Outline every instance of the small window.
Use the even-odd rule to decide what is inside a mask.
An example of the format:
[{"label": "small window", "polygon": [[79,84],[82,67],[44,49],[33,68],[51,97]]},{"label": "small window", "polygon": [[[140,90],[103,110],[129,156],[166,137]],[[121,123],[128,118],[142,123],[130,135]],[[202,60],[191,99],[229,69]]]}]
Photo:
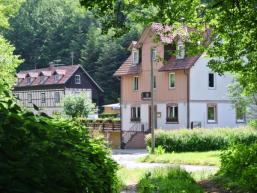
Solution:
[{"label": "small window", "polygon": [[180,44],[180,45],[177,46],[177,59],[184,59],[184,58],[185,52],[184,54],[185,50],[184,52],[184,46]]},{"label": "small window", "polygon": [[207,122],[210,123],[217,123],[217,106],[214,104],[209,104],[207,108]]},{"label": "small window", "polygon": [[140,107],[131,107],[131,121],[140,121],[141,113]]},{"label": "small window", "polygon": [[60,80],[61,76],[59,74],[55,74],[54,77],[55,82],[58,82]]},{"label": "small window", "polygon": [[135,65],[139,63],[139,51],[136,49],[132,51],[133,63]]},{"label": "small window", "polygon": [[152,62],[155,62],[157,58],[157,53],[156,48],[153,48],[151,51],[151,58]]},{"label": "small window", "polygon": [[236,107],[236,122],[239,123],[245,123],[246,118],[245,115],[245,108],[241,107]]},{"label": "small window", "polygon": [[176,104],[171,104],[173,105],[168,105],[167,108],[167,122],[172,123],[178,123],[178,105]]},{"label": "small window", "polygon": [[175,73],[169,73],[169,88],[175,88]]},{"label": "small window", "polygon": [[154,76],[153,83],[153,88],[156,89],[156,76]]},{"label": "small window", "polygon": [[28,103],[32,103],[32,94],[28,93],[30,94],[27,94],[28,99]]},{"label": "small window", "polygon": [[54,99],[55,103],[60,103],[60,93],[59,92],[55,92],[54,95]]},{"label": "small window", "polygon": [[213,73],[209,73],[208,76],[208,84],[209,88],[213,88],[211,89],[215,88],[215,74]]},{"label": "small window", "polygon": [[81,76],[79,75],[75,75],[75,84],[81,84]]},{"label": "small window", "polygon": [[32,80],[31,77],[27,77],[27,84],[31,84]]},{"label": "small window", "polygon": [[46,101],[45,93],[41,93],[41,103],[45,103]]},{"label": "small window", "polygon": [[140,77],[137,76],[133,77],[133,89],[134,91],[138,91],[139,87],[139,78]]}]

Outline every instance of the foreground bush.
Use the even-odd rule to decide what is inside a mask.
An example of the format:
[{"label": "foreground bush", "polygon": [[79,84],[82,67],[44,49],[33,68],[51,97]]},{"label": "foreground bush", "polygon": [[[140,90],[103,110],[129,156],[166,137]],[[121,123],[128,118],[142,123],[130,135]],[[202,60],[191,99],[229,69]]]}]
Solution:
[{"label": "foreground bush", "polygon": [[221,165],[219,173],[219,179],[224,182],[223,183],[229,187],[233,188],[239,186],[239,188],[244,190],[244,192],[257,192],[257,143],[255,143],[251,145],[244,145],[242,144],[234,145],[226,151],[221,155]]},{"label": "foreground bush", "polygon": [[164,168],[156,169],[151,172],[146,173],[144,177],[139,181],[137,188],[138,193],[157,193],[155,192],[162,193],[203,193],[203,190],[198,186],[194,180],[190,175],[190,174],[185,171],[178,168],[168,168],[170,169]]},{"label": "foreground bush", "polygon": [[91,139],[85,127],[78,123],[70,121],[52,119],[45,116],[35,115],[29,112],[25,112],[19,108],[11,98],[0,102],[0,169],[1,173],[0,178],[0,192],[11,193],[106,193],[118,192],[116,175],[117,165],[110,157],[108,150],[100,139]]},{"label": "foreground bush", "polygon": [[[206,151],[226,149],[231,143],[237,142],[245,144],[250,144],[257,141],[257,130],[249,128],[222,128],[218,129],[198,129],[190,130],[184,129],[172,131],[164,131],[162,130],[156,131],[156,146],[162,146],[166,152],[183,152],[202,151]],[[150,134],[146,136],[146,142],[147,146],[151,146],[151,136]]]}]

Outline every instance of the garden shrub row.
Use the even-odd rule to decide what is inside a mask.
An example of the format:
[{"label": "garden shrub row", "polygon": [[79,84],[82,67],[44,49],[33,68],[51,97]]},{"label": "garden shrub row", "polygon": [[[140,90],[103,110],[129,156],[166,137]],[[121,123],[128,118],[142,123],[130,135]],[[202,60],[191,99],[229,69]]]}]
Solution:
[{"label": "garden shrub row", "polygon": [[0,105],[0,169],[1,173],[0,178],[0,192],[11,193],[33,192],[62,193],[93,193],[119,192],[118,181],[116,174],[118,167],[116,163],[112,159],[109,151],[101,139],[94,139],[90,138],[87,129],[78,122],[67,120],[59,120],[47,117],[46,115],[34,115],[33,113],[22,110],[8,95],[5,99],[1,98]]},{"label": "garden shrub row", "polygon": [[104,118],[113,119],[118,117],[118,113],[103,113],[99,115],[99,118],[106,119]]},{"label": "garden shrub row", "polygon": [[193,193],[203,193],[203,191],[201,187],[196,183],[189,173],[186,172],[186,171],[179,168],[159,168],[147,173],[146,173],[142,179],[139,182],[137,186],[137,192],[140,193]]},{"label": "garden shrub row", "polygon": [[222,184],[222,185],[231,189],[241,190],[241,192],[256,193],[257,191],[257,143],[253,143],[255,144],[247,145],[241,144],[233,145],[226,151],[223,152],[221,156],[221,166],[217,176],[216,180]]},{"label": "garden shrub row", "polygon": [[[202,129],[196,129],[192,130],[184,129],[172,131],[157,130],[155,134],[156,147],[161,145],[165,150],[167,152],[181,152],[200,151],[204,151],[219,150],[226,149],[229,145],[233,143],[237,143],[250,144],[257,141],[257,130],[251,129],[253,128],[249,128],[243,127],[245,128],[226,128],[206,129],[200,128]],[[146,142],[147,146],[151,146],[151,134],[146,135]]]}]

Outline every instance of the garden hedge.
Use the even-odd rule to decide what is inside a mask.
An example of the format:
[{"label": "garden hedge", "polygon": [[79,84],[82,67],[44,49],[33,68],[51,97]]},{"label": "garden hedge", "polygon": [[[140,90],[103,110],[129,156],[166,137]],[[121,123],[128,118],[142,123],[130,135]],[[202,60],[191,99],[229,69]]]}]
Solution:
[{"label": "garden hedge", "polygon": [[94,193],[119,192],[117,176],[116,178],[117,165],[111,158],[110,153],[101,139],[94,139],[90,138],[87,129],[79,123],[75,121],[65,120],[59,120],[50,118],[45,115],[35,115],[32,113],[21,109],[14,100],[7,96],[0,101],[0,169],[1,173],[0,178],[0,192],[11,193]]},{"label": "garden hedge", "polygon": [[[167,152],[180,152],[201,151],[206,151],[226,149],[231,143],[237,143],[250,144],[257,141],[257,130],[249,128],[227,128],[205,129],[196,129],[192,130],[184,129],[171,131],[157,130],[155,134],[156,147],[161,145],[165,150]],[[151,146],[151,134],[146,135],[146,142],[147,146]]]}]

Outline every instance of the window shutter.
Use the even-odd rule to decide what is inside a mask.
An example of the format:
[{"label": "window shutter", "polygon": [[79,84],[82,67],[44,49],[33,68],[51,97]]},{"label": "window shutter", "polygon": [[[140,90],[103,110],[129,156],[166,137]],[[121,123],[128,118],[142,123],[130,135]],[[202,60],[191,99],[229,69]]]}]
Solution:
[{"label": "window shutter", "polygon": [[139,65],[142,61],[142,48],[139,48]]}]

